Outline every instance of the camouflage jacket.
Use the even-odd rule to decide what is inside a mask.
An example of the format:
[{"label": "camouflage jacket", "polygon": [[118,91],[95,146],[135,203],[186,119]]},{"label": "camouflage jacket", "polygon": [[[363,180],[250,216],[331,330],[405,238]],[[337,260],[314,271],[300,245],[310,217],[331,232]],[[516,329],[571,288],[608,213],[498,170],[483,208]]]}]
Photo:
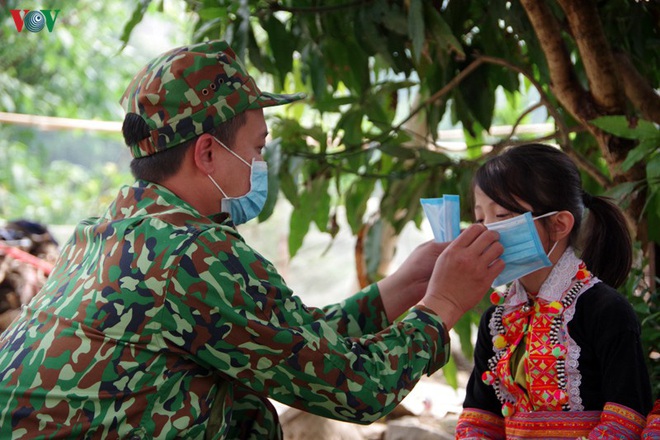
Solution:
[{"label": "camouflage jacket", "polygon": [[138,181],[133,187],[124,187],[103,217],[82,221],[66,245],[46,285],[0,338],[0,438],[170,439],[281,438],[281,431],[274,408],[266,397],[326,417],[367,424],[389,412],[400,402],[423,374],[432,374],[446,362],[449,339],[439,318],[423,308],[414,308],[399,324],[388,324],[377,287],[372,285],[341,303],[323,308],[308,308],[289,289],[271,263],[246,244],[225,213],[206,218],[162,186]]}]

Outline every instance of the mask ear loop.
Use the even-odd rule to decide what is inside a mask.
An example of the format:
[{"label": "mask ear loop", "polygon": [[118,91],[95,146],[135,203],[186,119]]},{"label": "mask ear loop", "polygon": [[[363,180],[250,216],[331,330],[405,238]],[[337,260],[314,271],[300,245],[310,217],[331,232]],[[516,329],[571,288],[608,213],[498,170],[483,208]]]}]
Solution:
[{"label": "mask ear loop", "polygon": [[534,217],[533,216],[533,220],[537,220],[542,218],[557,214],[560,212],[558,211],[553,211]]},{"label": "mask ear loop", "polygon": [[[245,160],[236,153],[229,148],[221,141],[214,136],[212,136],[214,140],[229,152],[248,166],[248,167],[252,168],[252,165],[251,165]],[[229,198],[219,185],[210,175],[211,174],[207,174],[207,176],[216,187],[222,194],[224,198]]]},{"label": "mask ear loop", "polygon": [[[560,211],[552,211],[547,213],[533,218],[533,220],[537,220],[542,218],[557,214]],[[547,254],[547,255],[549,259],[551,255],[555,249],[558,244],[558,241],[555,241],[555,243]]]},{"label": "mask ear loop", "polygon": [[222,194],[224,198],[228,198],[228,196],[226,194],[218,184],[210,175],[211,174],[207,174],[207,176],[216,187]]},{"label": "mask ear loop", "polygon": [[252,165],[232,150],[229,148],[222,142],[214,136],[212,136],[217,142],[229,152],[249,167],[252,168]]}]

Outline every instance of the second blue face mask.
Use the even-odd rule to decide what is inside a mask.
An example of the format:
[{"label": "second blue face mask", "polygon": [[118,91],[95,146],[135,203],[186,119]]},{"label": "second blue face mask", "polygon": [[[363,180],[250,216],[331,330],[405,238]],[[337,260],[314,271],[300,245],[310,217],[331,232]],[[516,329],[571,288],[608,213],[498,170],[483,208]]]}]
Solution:
[{"label": "second blue face mask", "polygon": [[558,213],[555,211],[533,218],[530,212],[505,220],[484,225],[489,229],[496,231],[500,234],[499,242],[503,245],[504,251],[500,258],[505,262],[505,268],[493,282],[492,287],[501,286],[544,267],[548,267],[552,264],[542,245],[535,225],[534,220]]},{"label": "second blue face mask", "polygon": [[450,195],[446,194],[439,198],[424,198],[420,199],[425,214],[431,226],[435,241],[438,242],[448,242],[458,237],[460,230],[460,199],[458,195]]},{"label": "second blue face mask", "polygon": [[254,160],[250,164],[215,137],[214,138],[219,144],[251,169],[250,174],[250,189],[246,194],[236,197],[228,197],[227,195],[213,178],[209,174],[207,176],[220,192],[223,196],[221,203],[221,210],[230,214],[234,224],[239,225],[244,223],[258,216],[264,207],[267,198],[268,190],[268,175],[267,162]]}]

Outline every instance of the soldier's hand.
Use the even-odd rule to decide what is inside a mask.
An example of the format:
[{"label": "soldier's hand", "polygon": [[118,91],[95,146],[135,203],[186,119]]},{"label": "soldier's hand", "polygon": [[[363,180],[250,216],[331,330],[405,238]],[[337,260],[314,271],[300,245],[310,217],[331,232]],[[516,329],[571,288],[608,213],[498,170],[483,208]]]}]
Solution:
[{"label": "soldier's hand", "polygon": [[497,232],[488,230],[482,225],[472,225],[461,233],[442,253],[437,260],[425,294],[419,303],[431,309],[440,316],[447,327],[451,328],[464,313],[476,305],[488,291],[490,286],[499,273],[504,269],[504,262],[499,258],[503,251],[502,245],[498,242],[499,236]]}]

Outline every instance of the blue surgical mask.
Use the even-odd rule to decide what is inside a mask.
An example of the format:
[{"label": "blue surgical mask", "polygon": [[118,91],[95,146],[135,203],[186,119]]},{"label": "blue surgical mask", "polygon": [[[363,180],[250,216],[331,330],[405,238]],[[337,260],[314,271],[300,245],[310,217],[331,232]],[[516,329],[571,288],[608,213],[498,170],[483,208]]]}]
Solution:
[{"label": "blue surgical mask", "polygon": [[457,238],[460,232],[460,199],[458,195],[449,195],[445,194],[440,198],[424,198],[420,199],[425,214],[430,224],[436,242],[446,242]]},{"label": "blue surgical mask", "polygon": [[493,282],[492,287],[501,286],[535,271],[552,265],[549,256],[557,245],[557,241],[548,254],[546,254],[535,226],[534,220],[557,214],[557,210],[537,217],[532,217],[530,212],[505,220],[484,225],[489,229],[496,231],[500,234],[499,242],[504,246],[504,251],[500,258],[504,261],[505,265],[504,269]]},{"label": "blue surgical mask", "polygon": [[215,180],[209,175],[207,175],[223,196],[221,203],[221,211],[229,213],[235,225],[240,225],[258,216],[265,204],[268,191],[268,177],[267,162],[254,160],[250,164],[216,138],[214,137],[216,141],[251,169],[250,176],[250,190],[242,196],[236,197],[228,197]]}]

